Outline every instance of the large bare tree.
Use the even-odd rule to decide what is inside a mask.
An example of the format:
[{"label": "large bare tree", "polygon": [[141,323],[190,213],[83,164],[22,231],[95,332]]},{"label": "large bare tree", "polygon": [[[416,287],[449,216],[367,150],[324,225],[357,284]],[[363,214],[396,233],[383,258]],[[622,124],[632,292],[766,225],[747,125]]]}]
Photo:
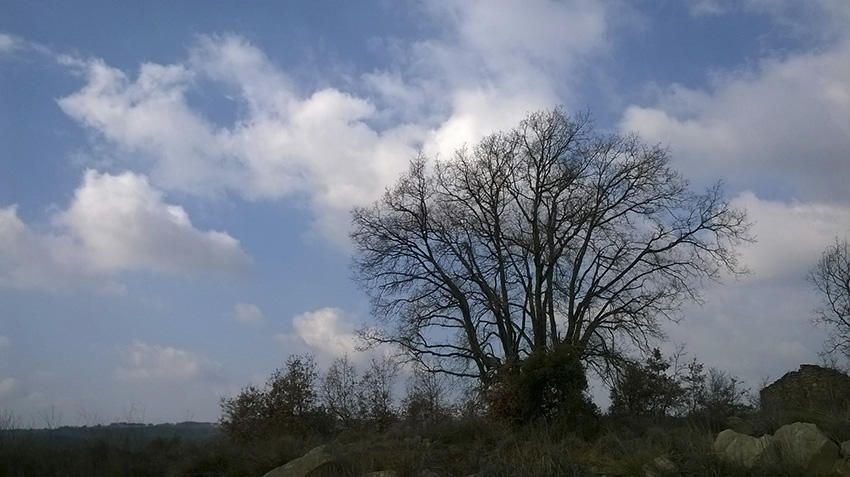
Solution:
[{"label": "large bare tree", "polygon": [[821,295],[822,304],[816,312],[816,320],[830,329],[825,351],[832,356],[837,355],[846,358],[850,358],[850,245],[846,240],[838,240],[824,251],[820,260],[810,274],[809,278]]},{"label": "large bare tree", "polygon": [[661,335],[660,319],[677,319],[677,311],[684,300],[699,300],[698,287],[704,279],[716,279],[722,270],[739,272],[734,246],[746,237],[748,225],[743,211],[732,209],[717,185],[700,194],[691,191],[686,181],[670,167],[666,149],[643,144],[636,136],[599,135],[586,117],[570,118],[560,109],[531,114],[514,130],[487,136],[473,148],[460,150],[451,159],[432,163],[421,157],[412,162],[408,171],[372,206],[354,209],[352,237],[355,245],[355,275],[369,296],[380,325],[364,333],[369,341],[395,343],[411,358],[436,371],[488,380],[503,366],[518,363],[531,354],[571,347],[587,365],[606,365],[619,356],[622,345],[647,349],[651,341]]}]

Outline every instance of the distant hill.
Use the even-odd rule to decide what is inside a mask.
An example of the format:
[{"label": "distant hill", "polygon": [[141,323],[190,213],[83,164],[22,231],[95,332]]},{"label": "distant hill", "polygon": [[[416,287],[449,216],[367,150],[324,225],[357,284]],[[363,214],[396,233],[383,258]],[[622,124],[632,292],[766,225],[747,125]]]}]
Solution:
[{"label": "distant hill", "polygon": [[18,429],[2,431],[8,438],[27,438],[39,441],[50,440],[55,443],[71,444],[77,441],[102,440],[110,442],[124,441],[131,448],[143,447],[156,440],[172,440],[177,439],[187,442],[205,441],[220,436],[219,424],[212,423],[187,421],[178,423],[150,424],[119,422],[106,425],[86,426],[64,426],[53,429]]}]

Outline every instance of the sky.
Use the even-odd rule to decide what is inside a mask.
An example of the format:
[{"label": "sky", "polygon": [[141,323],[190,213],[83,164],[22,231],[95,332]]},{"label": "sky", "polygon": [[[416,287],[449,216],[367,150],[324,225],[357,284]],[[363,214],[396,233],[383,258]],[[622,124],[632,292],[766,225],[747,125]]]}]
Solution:
[{"label": "sky", "polygon": [[850,234],[850,6],[845,0],[425,1],[413,1],[314,2],[82,2],[0,1],[0,409],[16,414],[23,425],[42,426],[48,414],[70,425],[129,420],[152,422],[218,419],[219,399],[263,379],[291,353],[312,352],[321,366],[345,352],[364,364],[367,356],[355,353],[355,329],[370,322],[368,300],[352,281],[349,210],[374,201],[420,151],[439,159],[487,134],[516,125],[527,113],[560,105],[573,113],[590,112],[599,132],[638,133],[646,142],[668,146],[674,167],[698,190],[721,180],[732,203],[747,209],[757,241],[739,249],[750,274],[704,285],[703,303],[686,306],[680,322],[665,324],[667,350],[683,344],[691,356],[742,378],[752,387],[818,358],[826,332],[810,323],[818,298],[804,278],[827,245]]}]

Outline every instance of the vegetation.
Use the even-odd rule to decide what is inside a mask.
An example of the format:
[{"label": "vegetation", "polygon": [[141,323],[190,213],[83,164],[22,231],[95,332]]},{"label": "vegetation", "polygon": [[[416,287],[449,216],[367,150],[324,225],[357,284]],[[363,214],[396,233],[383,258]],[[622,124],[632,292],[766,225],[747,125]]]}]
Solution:
[{"label": "vegetation", "polygon": [[472,148],[460,150],[449,160],[430,163],[424,156],[412,162],[408,171],[373,206],[354,209],[352,237],[355,247],[355,273],[372,300],[374,314],[382,319],[381,326],[364,331],[363,336],[370,343],[390,343],[400,348],[409,360],[432,371],[478,379],[486,386],[524,368],[517,364],[532,356],[543,361],[544,354],[572,355],[584,366],[605,372],[622,364],[628,345],[646,351],[659,333],[664,318],[674,318],[683,301],[698,299],[700,282],[718,277],[721,271],[739,272],[734,246],[747,238],[748,225],[744,212],[731,207],[717,184],[702,193],[691,192],[687,182],[671,168],[667,150],[642,143],[637,137],[599,134],[586,117],[570,118],[560,109],[531,114],[513,130],[488,136]]},{"label": "vegetation", "polygon": [[829,339],[826,345],[826,353],[839,360],[850,360],[850,245],[846,239],[842,241],[837,240],[834,244],[825,250],[820,260],[810,274],[809,278],[819,292],[822,299],[822,306],[816,311],[816,321],[826,326],[829,330]]},{"label": "vegetation", "polygon": [[[677,475],[759,475],[721,463],[711,452],[712,437],[722,428],[743,423],[754,433],[774,432],[782,417],[764,416],[737,378],[678,352],[670,358],[653,346],[661,337],[662,320],[673,319],[684,301],[699,300],[699,284],[724,272],[740,272],[734,247],[749,237],[745,213],[730,207],[718,185],[698,194],[670,167],[667,151],[630,136],[598,134],[586,117],[570,118],[559,109],[531,114],[512,131],[492,135],[447,161],[430,163],[422,157],[374,205],[353,211],[356,276],[371,298],[379,326],[361,331],[368,345],[392,344],[401,359],[382,357],[358,365],[350,356],[338,357],[322,372],[311,355],[293,355],[260,386],[250,385],[223,401],[218,425],[141,426],[137,425],[37,430],[11,429],[12,415],[0,415],[0,476],[131,475],[258,476],[323,444],[336,456],[331,475],[355,476],[390,469],[404,476],[442,475],[521,476],[665,475],[662,466]],[[825,301],[817,317],[833,331],[830,351],[847,354],[850,347],[850,263],[846,241],[828,249],[810,277]],[[610,407],[603,413],[587,393],[590,375],[605,379],[610,389]],[[850,413],[825,416],[833,439],[850,438]]]},{"label": "vegetation", "polygon": [[[332,475],[357,476],[376,470],[394,470],[403,476],[419,476],[428,471],[445,476],[474,474],[485,476],[639,476],[660,457],[671,460],[683,475],[760,475],[719,462],[711,452],[712,437],[734,417],[745,420],[758,433],[776,431],[775,416],[764,416],[747,402],[747,394],[736,379],[718,370],[708,370],[694,358],[680,366],[681,353],[670,359],[655,349],[647,360],[630,364],[611,390],[611,406],[605,414],[590,404],[581,381],[586,378],[575,359],[547,354],[525,360],[523,373],[512,373],[504,388],[487,388],[421,369],[401,370],[384,359],[358,365],[348,357],[338,358],[322,373],[310,356],[293,356],[260,387],[246,387],[234,397],[223,400],[220,425],[192,424],[150,426],[137,424],[37,430],[7,430],[0,433],[0,475],[18,476],[113,475],[257,476],[302,455],[320,444],[328,445],[339,459]],[[849,438],[846,426],[837,428],[835,439]],[[849,424],[848,415],[831,417],[831,421]],[[407,378],[406,386],[392,386],[391,379]],[[530,406],[542,406],[546,413],[533,412]]]}]

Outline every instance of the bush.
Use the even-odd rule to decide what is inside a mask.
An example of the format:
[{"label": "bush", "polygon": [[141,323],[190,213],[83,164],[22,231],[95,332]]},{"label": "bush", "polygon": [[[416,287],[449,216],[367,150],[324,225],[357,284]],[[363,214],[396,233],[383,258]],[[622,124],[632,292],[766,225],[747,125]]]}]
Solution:
[{"label": "bush", "polygon": [[572,427],[582,427],[595,419],[598,414],[598,410],[591,400],[587,392],[587,381],[585,371],[575,354],[568,348],[563,348],[556,351],[532,355],[517,365],[504,371],[496,377],[496,382],[487,389],[486,394],[490,412],[495,416],[516,424],[539,420],[553,422]]}]

